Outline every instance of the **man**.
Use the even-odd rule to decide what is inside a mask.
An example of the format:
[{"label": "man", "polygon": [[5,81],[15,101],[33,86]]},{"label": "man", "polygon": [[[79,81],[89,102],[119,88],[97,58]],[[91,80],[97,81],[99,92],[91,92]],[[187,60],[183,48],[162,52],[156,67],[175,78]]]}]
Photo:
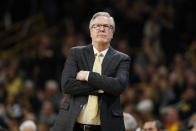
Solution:
[{"label": "man", "polygon": [[162,123],[158,120],[151,120],[153,121],[148,121],[144,123],[144,128],[143,126],[144,131],[162,131],[163,129]]},{"label": "man", "polygon": [[37,128],[34,122],[30,120],[26,120],[28,121],[25,121],[21,124],[20,129],[20,131],[36,131],[37,129]]},{"label": "man", "polygon": [[123,118],[123,113],[120,104],[120,95],[123,91],[129,79],[129,72],[130,58],[126,55],[115,50],[110,46],[110,42],[113,37],[113,34],[115,30],[115,23],[113,17],[111,17],[109,13],[105,12],[97,12],[92,18],[89,25],[91,38],[92,38],[92,44],[85,46],[75,47],[70,49],[68,58],[67,58],[62,75],[62,89],[64,93],[68,94],[63,104],[62,105],[53,130],[56,131],[125,131],[124,123]]}]

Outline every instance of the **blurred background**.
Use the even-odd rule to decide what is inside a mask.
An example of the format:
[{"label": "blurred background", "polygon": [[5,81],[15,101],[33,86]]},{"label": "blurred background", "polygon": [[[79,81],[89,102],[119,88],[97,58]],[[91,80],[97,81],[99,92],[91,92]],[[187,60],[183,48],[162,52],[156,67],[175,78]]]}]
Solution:
[{"label": "blurred background", "polygon": [[138,124],[138,127],[142,128],[145,121],[157,119],[161,121],[166,129],[170,131],[189,130],[196,125],[196,31],[196,15],[195,10],[196,4],[196,0],[91,0],[22,0],[18,1],[14,0],[1,0],[0,3],[0,130],[18,131],[18,128],[23,121],[28,120],[32,120],[37,124],[39,131],[48,131],[53,125],[60,106],[64,98],[60,88],[61,74],[69,49],[74,46],[90,44],[91,41],[88,28],[89,22],[94,13],[101,11],[107,11],[113,16],[116,23],[116,30],[111,45],[116,49],[129,55],[131,59],[130,79],[129,84],[121,96],[121,101],[124,112],[128,113],[133,116]]}]

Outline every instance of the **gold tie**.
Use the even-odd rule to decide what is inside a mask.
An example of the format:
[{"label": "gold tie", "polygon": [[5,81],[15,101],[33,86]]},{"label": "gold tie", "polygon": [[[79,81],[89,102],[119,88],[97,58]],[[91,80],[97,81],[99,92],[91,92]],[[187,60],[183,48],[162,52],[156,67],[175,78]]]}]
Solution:
[{"label": "gold tie", "polygon": [[[87,104],[86,109],[86,113],[87,117],[91,120],[97,116],[98,112],[98,96],[93,95],[89,95]],[[100,53],[96,53],[96,55],[93,67],[93,72],[96,72],[100,74],[101,76],[101,67],[100,56],[102,56],[102,54]]]}]

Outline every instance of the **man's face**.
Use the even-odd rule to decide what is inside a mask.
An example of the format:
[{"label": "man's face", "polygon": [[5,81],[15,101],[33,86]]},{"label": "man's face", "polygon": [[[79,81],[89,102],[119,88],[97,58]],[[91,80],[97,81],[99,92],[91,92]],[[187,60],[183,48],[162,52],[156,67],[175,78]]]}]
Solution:
[{"label": "man's face", "polygon": [[156,127],[155,122],[146,122],[144,125],[143,129],[145,130],[143,131],[158,131]]},{"label": "man's face", "polygon": [[113,32],[111,24],[111,20],[107,17],[103,16],[99,16],[95,18],[93,22],[93,24],[90,30],[91,37],[93,42],[98,43],[105,44],[109,44],[111,40],[113,37]]}]

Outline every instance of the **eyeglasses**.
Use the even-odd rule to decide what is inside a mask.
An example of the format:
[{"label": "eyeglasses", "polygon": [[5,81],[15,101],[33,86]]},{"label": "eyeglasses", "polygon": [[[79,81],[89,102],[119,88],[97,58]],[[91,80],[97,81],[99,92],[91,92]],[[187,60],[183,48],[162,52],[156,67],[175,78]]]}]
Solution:
[{"label": "eyeglasses", "polygon": [[113,29],[112,25],[102,24],[93,24],[92,27],[93,28],[97,30],[100,30],[101,28],[101,27],[106,30],[108,30]]}]

